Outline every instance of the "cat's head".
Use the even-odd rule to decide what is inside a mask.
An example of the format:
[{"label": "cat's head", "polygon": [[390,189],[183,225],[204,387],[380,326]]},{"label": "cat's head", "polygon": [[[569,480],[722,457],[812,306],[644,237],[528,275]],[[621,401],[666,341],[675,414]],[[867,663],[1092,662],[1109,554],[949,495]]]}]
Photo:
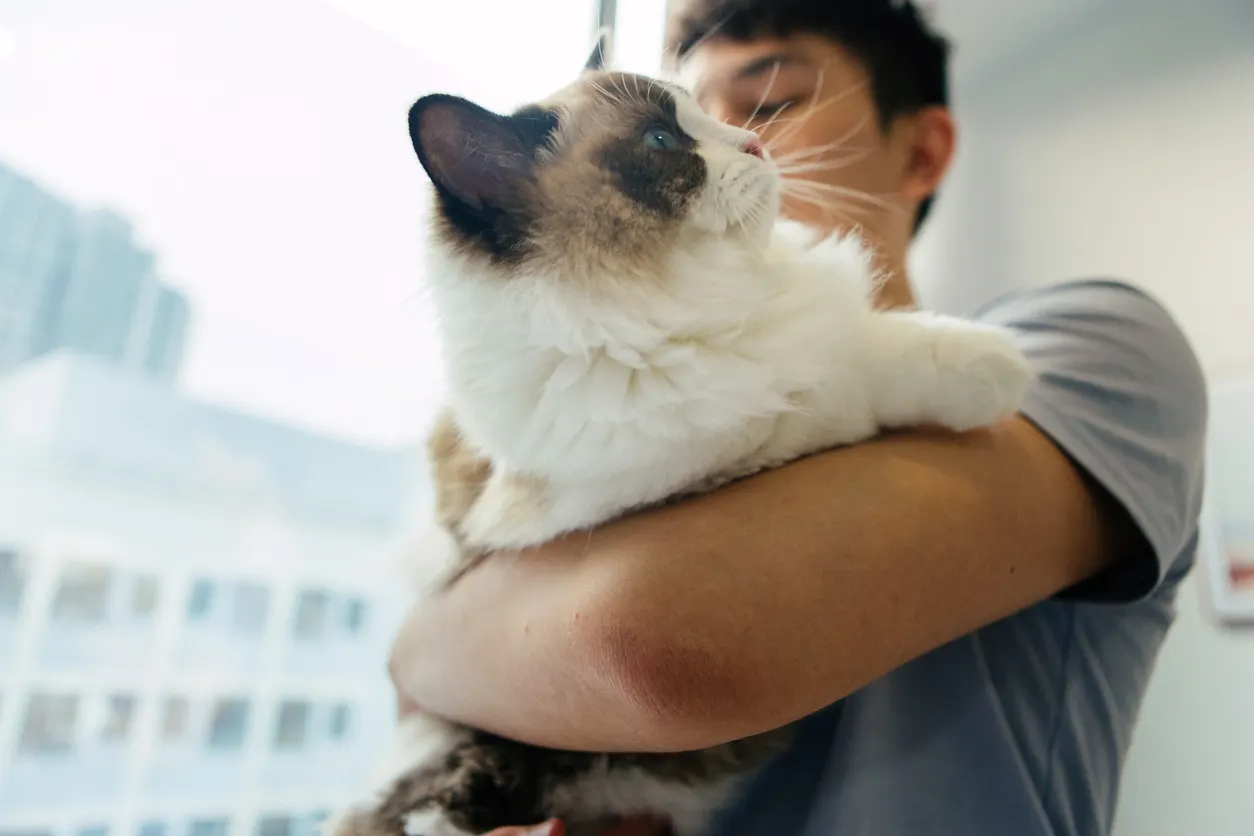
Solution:
[{"label": "cat's head", "polygon": [[433,95],[420,99],[409,111],[409,130],[414,149],[436,189],[435,243],[504,270],[580,276],[650,272],[686,242],[733,238],[755,247],[765,243],[778,212],[781,180],[756,134],[723,123],[704,113],[683,89],[657,79],[592,68],[548,100],[502,115],[455,96]]}]

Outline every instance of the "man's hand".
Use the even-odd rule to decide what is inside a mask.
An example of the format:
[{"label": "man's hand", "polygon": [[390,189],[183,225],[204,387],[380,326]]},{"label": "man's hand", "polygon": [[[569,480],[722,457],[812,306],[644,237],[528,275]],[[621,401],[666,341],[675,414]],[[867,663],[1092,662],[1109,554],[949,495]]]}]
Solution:
[{"label": "man's hand", "polygon": [[[599,836],[666,836],[670,832],[667,827],[649,819],[628,819],[611,826],[602,832]],[[561,822],[554,821],[532,827],[503,828],[493,831],[485,836],[565,836],[565,831]]]}]

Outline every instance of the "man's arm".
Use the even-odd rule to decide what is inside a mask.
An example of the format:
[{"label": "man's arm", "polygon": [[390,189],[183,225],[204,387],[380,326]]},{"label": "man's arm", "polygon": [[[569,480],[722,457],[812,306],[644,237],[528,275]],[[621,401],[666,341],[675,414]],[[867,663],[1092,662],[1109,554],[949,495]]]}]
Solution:
[{"label": "man's arm", "polygon": [[635,516],[527,553],[496,557],[410,617],[394,652],[393,673],[401,689],[435,713],[535,744],[574,749],[664,751],[703,747],[775,728],[830,704],[912,658],[1100,573],[1134,550],[1140,536],[1123,510],[1089,482],[1052,441],[1027,420],[1020,417],[993,429],[959,436],[940,432],[899,434],[815,456],[685,503]]}]

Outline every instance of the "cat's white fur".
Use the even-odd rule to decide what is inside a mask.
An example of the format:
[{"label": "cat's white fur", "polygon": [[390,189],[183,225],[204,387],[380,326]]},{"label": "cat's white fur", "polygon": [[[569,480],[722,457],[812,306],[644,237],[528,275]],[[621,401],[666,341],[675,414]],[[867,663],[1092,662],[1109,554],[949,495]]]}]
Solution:
[{"label": "cat's white fur", "polygon": [[[883,428],[930,422],[963,431],[1006,417],[1016,409],[1029,381],[1029,368],[1004,331],[924,312],[882,312],[873,307],[876,278],[867,249],[852,235],[822,238],[792,223],[774,221],[781,182],[772,164],[740,151],[748,133],[716,121],[682,96],[677,100],[680,125],[697,139],[711,178],[693,215],[690,242],[673,255],[664,276],[599,276],[576,282],[561,276],[517,274],[505,282],[495,265],[433,247],[427,273],[441,328],[451,407],[466,438],[496,464],[496,470],[462,529],[470,545],[488,547],[537,545],[567,530],[587,527],[716,477],[745,474],[825,448],[864,440]],[[520,490],[514,474],[537,476],[547,485],[539,504],[534,490]]]},{"label": "cat's white fur", "polygon": [[[496,464],[494,473],[462,526],[468,545],[488,548],[536,544],[687,490],[783,463],[814,451],[865,440],[884,428],[931,423],[963,431],[1003,419],[1016,410],[1032,376],[1006,331],[924,312],[876,310],[876,277],[867,248],[854,236],[821,237],[793,224],[775,223],[781,182],[771,163],[742,152],[748,133],[721,124],[679,96],[680,126],[697,140],[711,176],[663,275],[564,276],[525,271],[506,279],[496,264],[439,245],[430,247],[427,280],[439,318],[451,407],[465,439]],[[566,802],[602,815],[657,813],[673,816],[679,836],[697,836],[736,781],[695,789],[668,784],[649,775],[618,774],[583,778]],[[407,721],[392,774],[440,756],[465,732],[427,717]],[[406,829],[413,836],[466,836],[430,814],[414,814]],[[456,555],[448,538],[445,546],[422,553],[431,580],[447,572]]]}]

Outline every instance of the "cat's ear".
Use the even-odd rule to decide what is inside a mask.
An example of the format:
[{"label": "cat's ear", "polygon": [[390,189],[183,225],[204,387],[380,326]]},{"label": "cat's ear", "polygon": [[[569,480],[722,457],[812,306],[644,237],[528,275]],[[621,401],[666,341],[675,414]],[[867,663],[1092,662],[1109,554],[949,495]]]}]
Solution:
[{"label": "cat's ear", "polygon": [[411,141],[421,163],[437,189],[473,212],[479,213],[499,208],[506,193],[516,183],[531,176],[537,163],[537,153],[555,126],[555,117],[537,107],[511,116],[500,115],[459,97],[438,94],[424,97],[412,106],[409,113],[409,129]]},{"label": "cat's ear", "polygon": [[593,48],[583,68],[587,72],[606,70],[610,64],[612,40],[612,30],[607,26],[598,30]]}]

